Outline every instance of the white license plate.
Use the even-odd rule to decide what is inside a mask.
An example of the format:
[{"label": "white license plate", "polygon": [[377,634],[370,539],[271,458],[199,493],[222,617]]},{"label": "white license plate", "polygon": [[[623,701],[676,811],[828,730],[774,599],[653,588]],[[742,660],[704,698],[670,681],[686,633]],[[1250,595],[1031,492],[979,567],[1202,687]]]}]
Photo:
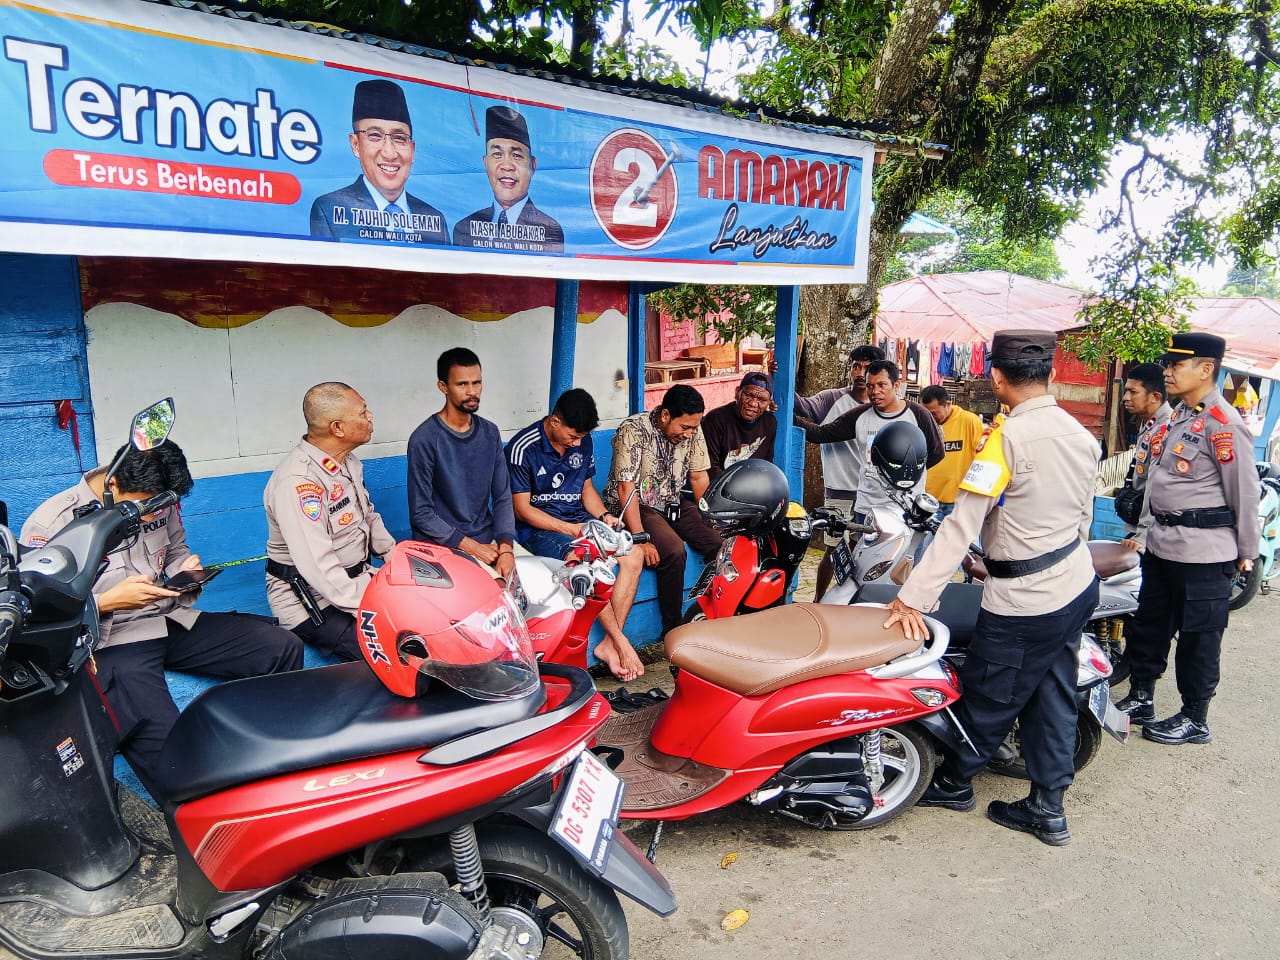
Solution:
[{"label": "white license plate", "polygon": [[611,847],[624,792],[624,782],[592,752],[584,751],[575,763],[562,794],[558,810],[550,832],[564,846],[597,874],[603,873]]},{"label": "white license plate", "polygon": [[1111,703],[1109,695],[1110,687],[1105,680],[1089,690],[1089,701],[1090,711],[1101,727],[1114,738],[1123,743],[1127,740],[1130,728],[1130,719],[1128,715],[1119,710]]}]

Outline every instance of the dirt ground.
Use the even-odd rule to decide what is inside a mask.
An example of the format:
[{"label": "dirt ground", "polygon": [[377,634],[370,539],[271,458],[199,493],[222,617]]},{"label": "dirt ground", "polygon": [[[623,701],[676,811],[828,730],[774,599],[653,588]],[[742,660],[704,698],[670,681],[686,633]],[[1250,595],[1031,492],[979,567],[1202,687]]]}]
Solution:
[{"label": "dirt ground", "polygon": [[[676,891],[680,910],[665,921],[628,902],[633,960],[815,960],[829,958],[1085,958],[1274,958],[1280,955],[1280,845],[1275,808],[1280,737],[1270,687],[1280,596],[1261,596],[1233,616],[1224,644],[1222,683],[1210,716],[1215,743],[1166,748],[1134,736],[1124,746],[1106,737],[1099,755],[1066,795],[1071,845],[1055,849],[986,820],[986,802],[1025,796],[1026,783],[986,774],[975,781],[980,806],[970,813],[916,809],[872,831],[828,833],[742,806],[667,825],[656,860]],[[1156,691],[1160,716],[1176,711],[1178,698],[1171,675]],[[668,686],[666,664],[654,664],[639,687]],[[721,919],[737,907],[751,918],[736,931],[721,930]],[[627,831],[644,849],[653,827],[639,823]],[[738,858],[724,870],[720,861],[731,852]]]}]

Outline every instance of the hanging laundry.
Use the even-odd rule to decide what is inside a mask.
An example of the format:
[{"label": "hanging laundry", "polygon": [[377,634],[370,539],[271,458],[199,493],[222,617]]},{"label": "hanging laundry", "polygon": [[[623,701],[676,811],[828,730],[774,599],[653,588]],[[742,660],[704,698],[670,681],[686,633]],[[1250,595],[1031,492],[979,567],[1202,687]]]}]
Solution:
[{"label": "hanging laundry", "polygon": [[907,366],[907,357],[908,341],[904,336],[898,340],[897,344],[896,355],[888,358],[895,362],[902,376]]},{"label": "hanging laundry", "polygon": [[941,356],[943,344],[937,341],[929,342],[929,383],[936,386],[942,382],[943,376],[940,369],[941,361]]},{"label": "hanging laundry", "polygon": [[919,374],[920,346],[918,341],[912,341],[908,343],[906,354],[906,378],[909,383],[914,384],[918,383]]},{"label": "hanging laundry", "polygon": [[885,355],[885,359],[896,362],[896,355],[898,339],[890,336],[886,338],[882,348]]},{"label": "hanging laundry", "polygon": [[984,365],[984,376],[989,378],[991,374],[991,348],[989,343],[985,342],[983,343],[985,356]]},{"label": "hanging laundry", "polygon": [[983,342],[979,341],[975,341],[972,345],[972,355],[971,362],[968,369],[971,375],[975,377],[980,377],[984,375],[985,367],[985,346]]},{"label": "hanging laundry", "polygon": [[953,375],[954,353],[954,347],[952,344],[943,342],[941,346],[940,353],[940,358],[937,369],[940,375],[944,378],[949,378]]}]

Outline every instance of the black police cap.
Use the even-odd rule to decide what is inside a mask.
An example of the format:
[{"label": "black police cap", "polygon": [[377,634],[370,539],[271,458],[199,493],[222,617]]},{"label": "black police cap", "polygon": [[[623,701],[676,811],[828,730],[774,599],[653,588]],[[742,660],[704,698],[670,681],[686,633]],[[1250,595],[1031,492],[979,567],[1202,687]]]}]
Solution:
[{"label": "black police cap", "polygon": [[1173,362],[1194,357],[1206,358],[1221,361],[1225,352],[1225,339],[1214,335],[1203,333],[1180,333],[1171,335],[1171,342],[1166,352],[1157,359],[1162,362]]},{"label": "black police cap", "polygon": [[1052,331],[1025,329],[999,331],[994,334],[990,355],[991,361],[1044,360],[1053,360],[1058,336]]}]

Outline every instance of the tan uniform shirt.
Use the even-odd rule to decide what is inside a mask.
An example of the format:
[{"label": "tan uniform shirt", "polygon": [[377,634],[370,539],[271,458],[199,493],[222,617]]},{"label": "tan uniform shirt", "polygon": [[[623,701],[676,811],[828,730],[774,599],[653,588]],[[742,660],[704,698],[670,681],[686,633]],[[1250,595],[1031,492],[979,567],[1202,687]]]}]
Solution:
[{"label": "tan uniform shirt", "polygon": [[[192,552],[187,545],[179,507],[175,506],[160,511],[143,521],[139,537],[131,547],[118,549],[107,556],[107,568],[94,584],[93,594],[99,596],[130,576],[145,575],[159,582],[165,574],[174,575]],[[192,608],[198,591],[159,599],[139,609],[117,610],[102,616],[99,648],[168,636],[168,619],[190,629],[200,614]],[[74,511],[79,507],[100,502],[86,480],[82,479],[79,484],[52,497],[35,510],[23,526],[20,538],[23,545],[41,547],[75,518]]]},{"label": "tan uniform shirt", "polygon": [[672,444],[659,430],[650,411],[627,418],[618,426],[613,439],[613,453],[610,475],[603,500],[612,512],[620,512],[622,505],[617,492],[620,481],[637,484],[639,503],[657,510],[680,500],[680,492],[691,472],[710,470],[710,458],[700,425],[688,441]]},{"label": "tan uniform shirt", "polygon": [[[332,606],[353,615],[372,576],[368,571],[352,579],[345,570],[367,559],[371,552],[383,557],[396,543],[373,506],[363,482],[363,467],[358,457],[350,453],[341,464],[304,439],[272,473],[263,495],[268,522],[267,554],[270,559],[297,567],[321,608]],[[266,575],[267,596],[273,614],[288,629],[308,619],[306,611],[286,581]]]},{"label": "tan uniform shirt", "polygon": [[956,569],[970,543],[980,534],[984,550],[996,560],[1028,560],[1075,542],[1081,546],[1045,570],[1018,578],[987,578],[983,593],[982,608],[1004,616],[1034,616],[1058,611],[1086,589],[1095,576],[1090,553],[1085,546],[1091,521],[1099,448],[1095,438],[1048,395],[1024,401],[989,428],[960,487],[954,512],[945,519],[934,541],[899,593],[904,604],[926,612],[936,609],[938,597]]},{"label": "tan uniform shirt", "polygon": [[[1148,462],[1146,495],[1138,530],[1133,538],[1164,560],[1188,563],[1210,563],[1257,557],[1260,548],[1259,481],[1256,472],[1253,435],[1216,389],[1193,408],[1180,403],[1173,413],[1161,452]],[[1187,510],[1225,506],[1235,510],[1236,527],[1199,528],[1163,525],[1155,520],[1151,513],[1171,514]]]},{"label": "tan uniform shirt", "polygon": [[1148,420],[1138,438],[1134,454],[1134,471],[1132,483],[1134,490],[1143,490],[1147,482],[1148,470],[1153,463],[1158,460],[1163,449],[1173,411],[1171,405],[1165,401],[1157,411],[1154,417]]}]

